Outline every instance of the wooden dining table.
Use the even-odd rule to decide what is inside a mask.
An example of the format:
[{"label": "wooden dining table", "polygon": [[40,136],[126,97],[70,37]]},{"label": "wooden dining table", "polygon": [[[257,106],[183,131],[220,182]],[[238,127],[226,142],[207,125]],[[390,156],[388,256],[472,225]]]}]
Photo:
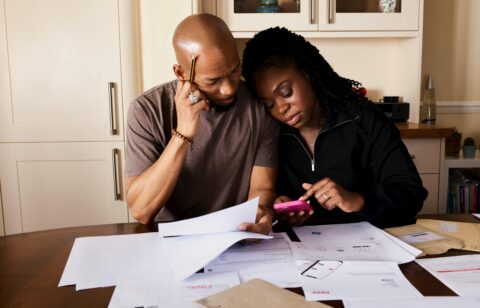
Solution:
[{"label": "wooden dining table", "polygon": [[[75,239],[81,237],[140,233],[157,231],[156,225],[142,225],[138,223],[122,223],[116,224],[67,228],[25,233],[0,237],[0,307],[107,307],[113,293],[114,287],[99,288],[75,291],[75,286],[57,287]],[[409,281],[425,296],[455,296],[456,294],[415,262],[400,265],[400,269]],[[455,215],[422,215],[421,218],[428,218],[452,221],[479,223],[479,219],[470,214],[459,214]],[[461,255],[476,253],[471,251],[459,250],[451,250],[446,253],[434,257]],[[325,301],[324,303],[334,307],[343,307],[342,301]],[[289,290],[302,295],[301,288]]]}]

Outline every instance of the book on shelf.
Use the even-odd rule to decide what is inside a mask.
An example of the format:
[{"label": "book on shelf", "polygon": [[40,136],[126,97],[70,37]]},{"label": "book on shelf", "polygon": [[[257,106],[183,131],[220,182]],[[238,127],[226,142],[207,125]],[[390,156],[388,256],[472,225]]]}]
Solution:
[{"label": "book on shelf", "polygon": [[447,204],[447,213],[478,213],[480,209],[479,207],[480,201],[479,187],[480,185],[480,169],[452,169],[449,176],[449,188]]}]

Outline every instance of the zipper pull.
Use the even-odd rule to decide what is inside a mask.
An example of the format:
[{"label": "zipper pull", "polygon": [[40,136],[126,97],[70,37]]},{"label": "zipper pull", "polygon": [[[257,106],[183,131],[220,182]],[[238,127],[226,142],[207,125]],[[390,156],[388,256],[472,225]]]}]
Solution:
[{"label": "zipper pull", "polygon": [[315,171],[315,163],[313,158],[311,161],[311,167],[312,171]]}]

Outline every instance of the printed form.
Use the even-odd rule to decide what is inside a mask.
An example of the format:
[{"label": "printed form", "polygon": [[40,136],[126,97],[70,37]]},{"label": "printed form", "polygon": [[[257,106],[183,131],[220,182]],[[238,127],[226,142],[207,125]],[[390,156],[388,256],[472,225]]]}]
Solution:
[{"label": "printed form", "polygon": [[457,294],[463,296],[470,296],[480,298],[480,254],[473,255],[469,255],[449,257],[420,259],[415,261],[422,266],[434,276]]},{"label": "printed form", "polygon": [[170,308],[204,307],[193,302],[197,300],[225,290],[234,287],[240,283],[237,273],[202,273],[195,274],[181,282],[172,282],[168,277],[156,276],[146,276],[141,279],[131,278],[125,278],[119,279],[109,304],[109,308],[132,307],[172,307]]},{"label": "printed form", "polygon": [[421,293],[406,279],[395,262],[377,261],[297,261],[298,270],[300,274],[300,279],[305,296],[308,301],[351,299],[388,298],[409,298],[422,297]]},{"label": "printed form", "polygon": [[409,308],[467,308],[480,307],[480,301],[475,298],[469,297],[447,296],[439,296],[437,297],[409,298],[407,299],[376,299],[354,300],[344,300],[343,303],[346,308],[368,308],[377,307],[400,308],[408,307]]},{"label": "printed form", "polygon": [[290,242],[294,256],[298,260],[309,260],[313,261],[320,260],[363,261],[394,261],[400,264],[410,262],[414,260],[416,255],[420,255],[421,251],[397,239],[367,222],[356,223],[297,227],[293,228],[301,242]]},{"label": "printed form", "polygon": [[238,272],[242,282],[257,278],[262,279],[283,288],[289,288],[300,287],[300,283],[295,264],[289,244],[288,236],[284,233],[275,233],[272,240],[243,244],[237,244],[229,248],[218,257],[204,267],[205,272]]}]

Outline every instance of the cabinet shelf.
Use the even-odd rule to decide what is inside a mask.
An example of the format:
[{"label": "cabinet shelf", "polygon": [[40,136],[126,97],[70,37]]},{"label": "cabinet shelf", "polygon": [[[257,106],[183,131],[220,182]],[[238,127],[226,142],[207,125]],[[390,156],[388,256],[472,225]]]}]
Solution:
[{"label": "cabinet shelf", "polygon": [[480,169],[480,154],[477,150],[475,158],[463,158],[463,154],[461,151],[459,157],[445,157],[443,165],[443,172],[444,176],[441,182],[440,193],[442,202],[439,205],[439,213],[447,213],[447,204],[450,180],[450,169]]},{"label": "cabinet shelf", "polygon": [[476,156],[473,158],[463,158],[463,156],[461,152],[459,156],[460,157],[446,157],[444,163],[444,167],[448,169],[453,168],[480,168],[480,158],[479,151],[477,151]]}]

